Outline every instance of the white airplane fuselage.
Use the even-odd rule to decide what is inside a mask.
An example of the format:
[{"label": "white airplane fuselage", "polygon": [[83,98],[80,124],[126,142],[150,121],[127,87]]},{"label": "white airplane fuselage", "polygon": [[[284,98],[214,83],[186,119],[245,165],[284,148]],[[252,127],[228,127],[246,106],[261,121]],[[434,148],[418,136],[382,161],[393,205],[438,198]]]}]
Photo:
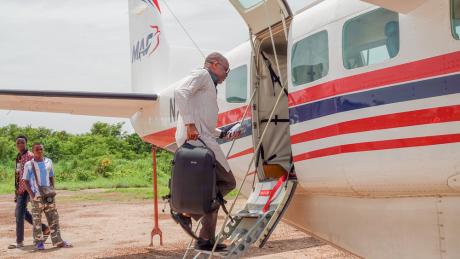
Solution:
[{"label": "white airplane fuselage", "polygon": [[[287,82],[288,96],[278,105],[276,113],[289,122],[270,123],[272,140],[263,143],[265,150],[279,156],[268,163],[289,163],[281,154],[291,153],[299,185],[284,219],[299,228],[348,251],[367,258],[460,258],[460,129],[460,41],[452,37],[451,0],[428,0],[407,14],[397,14],[399,25],[399,48],[393,58],[373,56],[372,48],[360,56],[368,65],[358,65],[344,50],[346,46],[344,29],[356,18],[376,11],[379,7],[356,0],[330,0],[318,4],[286,20],[287,38],[282,24],[273,26],[282,83]],[[276,98],[268,94],[273,85],[258,53],[254,60],[251,45],[248,41],[226,54],[231,70],[246,67],[246,92],[241,102],[229,101],[225,82],[218,86],[219,120],[217,127],[228,127],[241,120],[256,84],[263,90],[256,91],[255,101],[257,108],[251,103],[249,116],[245,120],[247,127],[245,134],[235,142],[228,161],[239,182],[243,179],[264,126],[260,119],[266,118]],[[172,151],[176,149],[174,136],[178,110],[174,103],[174,83],[162,89],[153,110],[143,110],[130,119],[136,131],[145,140],[157,146]],[[320,77],[314,80],[294,79],[294,48],[300,48],[299,41],[321,32],[327,33],[326,47],[316,47],[328,51],[327,71],[321,65]],[[269,34],[267,31],[255,35],[255,53],[266,52],[276,72],[278,72]],[[226,154],[232,142],[225,142],[220,145]],[[151,91],[150,85],[135,89],[139,91]],[[359,45],[359,35],[349,41]],[[249,180],[246,190],[247,195],[251,190]],[[383,61],[369,62],[372,58]],[[369,31],[379,32],[377,27]],[[313,74],[316,68],[309,68]]]}]

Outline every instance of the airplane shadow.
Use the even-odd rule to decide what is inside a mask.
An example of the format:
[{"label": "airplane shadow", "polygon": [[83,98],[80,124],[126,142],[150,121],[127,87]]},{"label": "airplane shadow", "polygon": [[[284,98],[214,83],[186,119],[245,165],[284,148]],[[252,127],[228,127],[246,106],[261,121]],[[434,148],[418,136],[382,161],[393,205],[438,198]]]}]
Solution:
[{"label": "airplane shadow", "polygon": [[52,252],[56,250],[61,249],[56,247],[48,248],[44,249],[46,250],[40,250],[42,251],[36,250],[36,249],[34,245],[28,245],[23,247],[19,250],[25,251],[29,253],[47,253]]},{"label": "airplane shadow", "polygon": [[[98,258],[105,259],[136,259],[157,258],[182,258],[185,253],[186,249],[182,249],[161,250],[153,249],[149,249],[149,251],[126,255],[114,256],[104,257],[100,257]],[[192,250],[189,254],[194,254]]]},{"label": "airplane shadow", "polygon": [[[244,257],[251,257],[275,254],[285,252],[309,248],[324,245],[324,242],[321,241],[312,237],[305,237],[303,238],[299,238],[283,240],[271,241],[267,242],[263,248],[252,247],[245,253]],[[133,259],[156,258],[182,258],[186,250],[185,248],[183,249],[172,249],[168,250],[156,249],[149,249],[149,251],[126,255],[107,257],[101,257],[107,259],[123,259],[128,258]],[[189,258],[193,257],[194,253],[193,251],[190,251]]]},{"label": "airplane shadow", "polygon": [[244,257],[252,257],[259,256],[268,255],[285,252],[299,250],[324,245],[325,243],[319,240],[312,237],[302,237],[304,238],[284,239],[285,240],[268,241],[263,248],[255,247],[253,246],[246,252]]}]

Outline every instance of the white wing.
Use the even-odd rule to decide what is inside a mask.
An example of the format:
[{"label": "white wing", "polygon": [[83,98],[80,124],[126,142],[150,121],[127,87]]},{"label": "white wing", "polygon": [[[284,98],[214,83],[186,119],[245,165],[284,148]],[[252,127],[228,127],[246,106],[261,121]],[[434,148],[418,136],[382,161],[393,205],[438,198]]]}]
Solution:
[{"label": "white wing", "polygon": [[152,94],[126,93],[78,92],[49,91],[9,90],[4,90],[0,89],[0,109],[11,110],[47,112],[75,114],[80,115],[115,117],[129,118],[135,113],[143,109],[152,109],[158,95]]}]

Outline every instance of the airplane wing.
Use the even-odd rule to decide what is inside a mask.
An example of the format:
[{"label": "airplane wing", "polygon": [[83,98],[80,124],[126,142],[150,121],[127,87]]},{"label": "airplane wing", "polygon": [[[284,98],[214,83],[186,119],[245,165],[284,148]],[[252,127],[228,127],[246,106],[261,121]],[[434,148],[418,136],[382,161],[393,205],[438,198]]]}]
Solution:
[{"label": "airplane wing", "polygon": [[422,4],[428,0],[360,0],[362,1],[382,7],[399,13],[403,13],[406,14],[410,12],[418,7]]},{"label": "airplane wing", "polygon": [[43,112],[64,113],[80,115],[114,117],[129,118],[139,110],[152,108],[158,96],[154,94],[126,93],[90,92],[78,92],[23,90],[8,90],[0,89],[0,109],[10,110],[31,111]]}]

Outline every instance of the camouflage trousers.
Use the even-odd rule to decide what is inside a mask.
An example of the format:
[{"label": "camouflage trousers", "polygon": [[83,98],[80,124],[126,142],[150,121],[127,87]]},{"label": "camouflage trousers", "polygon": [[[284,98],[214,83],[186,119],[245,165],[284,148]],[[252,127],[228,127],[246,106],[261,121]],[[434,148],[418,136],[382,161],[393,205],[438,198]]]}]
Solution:
[{"label": "camouflage trousers", "polygon": [[40,200],[34,200],[30,203],[32,203],[33,231],[33,236],[35,245],[40,242],[44,242],[44,237],[42,229],[42,213],[44,213],[46,217],[51,232],[50,234],[53,245],[63,242],[60,234],[59,217],[58,213],[56,209],[56,205],[55,202],[51,203],[44,203]]}]

